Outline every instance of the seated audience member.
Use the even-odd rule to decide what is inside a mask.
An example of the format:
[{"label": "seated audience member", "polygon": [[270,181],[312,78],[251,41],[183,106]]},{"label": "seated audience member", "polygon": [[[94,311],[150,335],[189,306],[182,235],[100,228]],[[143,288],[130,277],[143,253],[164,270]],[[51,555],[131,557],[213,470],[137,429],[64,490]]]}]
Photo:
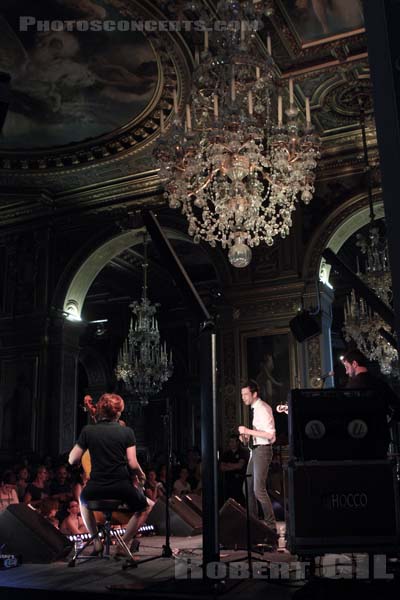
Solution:
[{"label": "seated audience member", "polygon": [[69,479],[68,472],[64,465],[59,465],[61,466],[57,467],[54,479],[50,482],[50,496],[63,502],[70,500],[72,497],[72,487],[71,483]]},{"label": "seated audience member", "polygon": [[220,465],[220,469],[224,474],[225,490],[224,499],[232,498],[244,506],[245,505],[245,501],[243,493],[243,484],[250,452],[245,448],[243,448],[238,435],[234,434],[229,437],[229,449],[222,455],[222,459]]},{"label": "seated audience member", "polygon": [[48,484],[53,480],[55,475],[55,471],[52,457],[46,455],[42,462],[42,465],[46,468],[47,472],[47,480]]},{"label": "seated audience member", "polygon": [[187,453],[186,460],[183,461],[188,470],[188,481],[190,485],[192,490],[195,490],[199,482],[199,464],[201,460],[200,453],[198,449],[195,447],[188,450]]},{"label": "seated audience member", "polygon": [[29,504],[33,506],[38,506],[42,500],[48,496],[47,475],[47,470],[45,466],[42,465],[37,468],[36,475],[34,479],[31,483],[27,485],[25,494],[23,499],[24,503]]},{"label": "seated audience member", "polygon": [[79,502],[72,498],[68,504],[67,510],[69,514],[62,522],[60,526],[60,531],[65,535],[69,535],[83,533],[87,533],[88,531],[84,524],[83,520],[80,513],[80,509]]},{"label": "seated audience member", "polygon": [[193,488],[192,489],[193,493],[200,495],[202,494],[202,463],[200,462],[196,465],[195,476],[197,481],[197,485]]},{"label": "seated audience member", "polygon": [[180,471],[179,475],[179,479],[176,480],[173,485],[173,494],[180,496],[191,493],[192,489],[190,483],[188,482],[189,472],[187,468],[183,467]]},{"label": "seated audience member", "polygon": [[18,504],[19,502],[15,486],[16,482],[15,474],[11,471],[6,471],[1,478],[0,489],[0,512],[2,512],[11,504]]},{"label": "seated audience member", "polygon": [[46,498],[41,502],[40,511],[41,515],[48,521],[56,528],[59,529],[59,522],[56,516],[59,509],[59,503],[57,499],[50,498]]},{"label": "seated audience member", "polygon": [[148,472],[147,479],[145,485],[145,495],[149,498],[155,502],[162,494],[162,483],[157,481],[156,474],[155,470],[151,470]]},{"label": "seated audience member", "polygon": [[17,474],[16,489],[19,501],[22,501],[24,497],[28,483],[29,479],[29,472],[27,467],[23,466],[18,469]]},{"label": "seated audience member", "polygon": [[166,495],[167,481],[166,482],[167,474],[167,468],[165,464],[164,464],[162,465],[161,465],[158,471],[158,475],[157,479],[158,481],[161,485],[160,490],[162,494]]}]

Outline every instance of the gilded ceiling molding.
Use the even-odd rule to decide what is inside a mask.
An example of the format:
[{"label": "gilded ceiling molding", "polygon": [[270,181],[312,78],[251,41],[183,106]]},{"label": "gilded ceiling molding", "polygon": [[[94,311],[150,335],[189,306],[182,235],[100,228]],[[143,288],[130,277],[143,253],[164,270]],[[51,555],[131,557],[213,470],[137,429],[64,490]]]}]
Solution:
[{"label": "gilded ceiling molding", "polygon": [[72,213],[79,211],[79,215],[90,214],[98,214],[109,212],[112,219],[115,212],[123,210],[127,211],[147,207],[157,207],[166,205],[161,193],[160,181],[154,171],[102,185],[91,185],[58,194],[53,194],[31,190],[13,191],[4,191],[0,196],[0,214],[2,226],[26,222],[33,219],[50,217],[53,222],[65,219]]}]

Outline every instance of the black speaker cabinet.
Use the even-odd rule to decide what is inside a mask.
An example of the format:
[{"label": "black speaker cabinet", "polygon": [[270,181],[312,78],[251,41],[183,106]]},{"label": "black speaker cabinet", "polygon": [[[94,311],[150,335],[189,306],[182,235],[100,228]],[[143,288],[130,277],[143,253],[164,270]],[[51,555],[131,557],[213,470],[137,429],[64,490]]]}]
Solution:
[{"label": "black speaker cabinet", "polygon": [[295,317],[289,322],[289,326],[296,340],[301,343],[310,338],[321,333],[321,328],[319,323],[317,319],[311,315],[308,311],[303,311]]},{"label": "black speaker cabinet", "polygon": [[[226,548],[233,549],[247,549],[247,533],[246,510],[238,503],[233,498],[228,499],[220,510],[219,516],[220,534],[220,541]],[[258,544],[268,544],[272,546],[276,543],[277,539],[275,532],[262,522],[254,517],[250,517],[250,522],[251,542],[253,547]]]},{"label": "black speaker cabinet", "polygon": [[[171,535],[184,537],[196,535],[202,533],[202,518],[188,504],[184,502],[183,497],[172,496],[170,500],[170,521]],[[165,526],[166,514],[165,498],[159,498],[151,511],[146,523],[155,527],[157,534],[165,536],[166,530]]]},{"label": "black speaker cabinet", "polygon": [[289,446],[291,459],[303,461],[316,460],[370,460],[385,459],[387,456],[389,433],[384,402],[371,390],[361,390],[329,389],[325,390],[297,389],[292,391],[289,401],[288,419],[289,433]]},{"label": "black speaker cabinet", "polygon": [[298,463],[287,467],[288,481],[288,497],[286,519],[287,542],[289,550],[293,553],[319,552],[364,552],[385,552],[398,547],[400,540],[398,490],[394,465],[389,461],[313,461],[308,463]]},{"label": "black speaker cabinet", "polygon": [[9,553],[17,555],[21,555],[24,562],[39,563],[48,563],[67,556],[71,550],[73,546],[71,542],[36,511],[23,504],[15,504],[7,507],[7,509],[0,513],[0,545],[5,544],[5,550]]}]

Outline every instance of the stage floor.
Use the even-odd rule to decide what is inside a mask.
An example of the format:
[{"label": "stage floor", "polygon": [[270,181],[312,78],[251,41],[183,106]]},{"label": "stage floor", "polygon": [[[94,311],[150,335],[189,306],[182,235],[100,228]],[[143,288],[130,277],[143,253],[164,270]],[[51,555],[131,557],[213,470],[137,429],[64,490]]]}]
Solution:
[{"label": "stage floor", "polygon": [[[143,598],[212,598],[218,595],[213,589],[204,589],[201,579],[195,579],[200,573],[199,567],[202,555],[202,535],[191,537],[171,537],[171,547],[175,558],[160,558],[165,537],[142,537],[138,557],[139,562],[151,558],[155,559],[140,564],[134,569],[123,570],[123,561],[109,560],[95,558],[79,560],[74,568],[68,567],[67,560],[44,564],[24,564],[17,567],[0,571],[0,600],[72,600],[97,600],[102,597],[130,598],[133,593],[136,600]],[[225,587],[219,590],[221,597],[237,600],[284,600],[292,598],[296,593],[296,599],[336,598],[353,600],[361,593],[363,598],[395,598],[399,592],[396,582],[373,582],[327,579],[310,582],[305,581],[296,570],[296,558],[286,551],[270,553],[253,553],[254,579],[249,579],[247,571],[247,555],[246,551],[220,550],[221,562],[227,563],[226,568],[230,576]],[[187,578],[188,564],[192,570],[192,578]],[[223,577],[223,569],[217,576]],[[280,570],[283,579],[278,579]],[[336,559],[332,554],[332,565]]]},{"label": "stage floor", "polygon": [[[50,597],[60,600],[80,592],[89,599],[105,595],[128,597],[129,592],[135,594],[135,598],[180,597],[211,597],[202,588],[201,581],[197,579],[202,555],[202,535],[191,537],[171,537],[171,548],[175,558],[160,558],[165,538],[158,536],[141,538],[140,549],[137,555],[139,562],[154,557],[151,561],[138,564],[138,568],[123,570],[124,561],[93,558],[78,560],[75,567],[68,567],[67,560],[44,564],[23,564],[17,567],[0,571],[0,597],[15,600],[17,596],[25,599]],[[236,561],[232,564],[233,574],[232,585],[229,589],[229,598],[265,598],[267,586],[270,600],[290,598],[299,585],[286,585],[265,581],[265,573],[262,580],[251,581],[246,571],[247,552],[241,551],[221,550],[221,561],[225,562]],[[268,562],[287,563],[295,559],[286,553],[252,553],[255,567],[260,564],[267,566]],[[188,568],[192,569],[191,579],[186,575]],[[220,572],[216,577],[216,582],[224,574]]]}]

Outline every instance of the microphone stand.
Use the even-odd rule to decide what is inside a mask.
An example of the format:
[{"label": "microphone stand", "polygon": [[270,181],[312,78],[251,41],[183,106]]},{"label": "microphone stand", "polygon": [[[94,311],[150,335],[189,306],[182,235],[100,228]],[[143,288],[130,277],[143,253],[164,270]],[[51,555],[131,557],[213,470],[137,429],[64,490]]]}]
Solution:
[{"label": "microphone stand", "polygon": [[[248,479],[252,478],[251,474],[246,472],[244,476],[244,488],[246,508],[246,534],[247,556],[249,578],[253,580],[252,546],[251,525],[250,517],[249,496]],[[243,445],[249,448],[248,439]],[[239,557],[238,559],[234,559],[229,562],[236,562],[241,560]]]},{"label": "microphone stand", "polygon": [[[171,534],[170,527],[170,511],[169,502],[171,494],[171,467],[173,458],[172,451],[172,428],[170,406],[170,402],[169,398],[166,398],[166,414],[162,415],[162,419],[164,428],[164,437],[166,441],[167,458],[166,471],[166,487],[165,510],[166,527],[165,540],[161,554],[138,561],[131,565],[129,563],[123,566],[124,570],[131,566],[135,567],[148,562],[162,558],[169,558],[174,557],[170,544],[170,538]],[[118,586],[113,586],[113,590],[119,590]],[[129,586],[124,586],[124,589],[129,589]]]},{"label": "microphone stand", "polygon": [[252,551],[251,527],[250,522],[249,494],[248,491],[248,479],[252,475],[246,473],[244,480],[245,497],[246,503],[246,516],[247,550],[247,555],[249,574],[250,579],[254,578],[253,577]]},{"label": "microphone stand", "polygon": [[166,398],[166,414],[162,416],[164,428],[164,434],[166,438],[167,457],[166,474],[166,491],[165,514],[166,529],[165,540],[165,544],[163,545],[162,556],[170,558],[173,554],[170,545],[170,537],[171,533],[170,528],[170,511],[169,502],[171,495],[171,469],[173,460],[172,449],[172,427],[170,407],[170,403],[169,398]]}]

